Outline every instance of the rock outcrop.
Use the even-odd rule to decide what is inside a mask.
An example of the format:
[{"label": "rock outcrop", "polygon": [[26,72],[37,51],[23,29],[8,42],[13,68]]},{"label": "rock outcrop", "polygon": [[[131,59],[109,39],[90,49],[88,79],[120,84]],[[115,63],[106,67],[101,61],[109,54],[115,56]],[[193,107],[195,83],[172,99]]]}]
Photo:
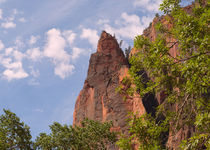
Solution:
[{"label": "rock outcrop", "polygon": [[[84,84],[83,88],[80,93],[76,101],[73,124],[75,125],[79,125],[81,120],[85,118],[101,121],[101,122],[108,121],[112,121],[114,126],[112,130],[126,132],[127,126],[126,120],[128,117],[128,112],[137,112],[141,114],[145,113],[145,109],[142,103],[141,98],[137,95],[124,101],[123,98],[124,95],[116,91],[124,77],[128,75],[128,63],[121,49],[118,44],[117,40],[112,36],[104,31],[103,31],[100,38],[98,43],[97,52],[91,55],[87,77]],[[116,147],[111,149],[117,149]]]}]

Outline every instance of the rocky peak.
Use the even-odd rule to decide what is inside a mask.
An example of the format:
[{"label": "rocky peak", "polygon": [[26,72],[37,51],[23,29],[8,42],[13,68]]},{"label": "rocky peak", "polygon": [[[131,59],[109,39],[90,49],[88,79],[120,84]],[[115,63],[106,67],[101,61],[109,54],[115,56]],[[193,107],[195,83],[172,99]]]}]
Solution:
[{"label": "rocky peak", "polygon": [[[112,130],[126,132],[127,128],[126,120],[128,117],[128,112],[135,112],[135,110],[139,110],[141,114],[145,112],[141,99],[137,96],[131,100],[124,101],[123,99],[124,95],[116,92],[116,88],[120,85],[123,78],[128,75],[128,64],[126,59],[116,39],[112,36],[104,31],[103,31],[99,40],[98,45],[97,52],[91,55],[89,63],[88,73],[83,88],[80,93],[76,101],[74,113],[74,119],[73,124],[78,126],[84,118],[88,118],[93,120],[97,120],[102,122],[107,121],[112,121],[114,126]],[[113,150],[118,149],[114,146],[108,146]]]},{"label": "rocky peak", "polygon": [[95,73],[95,75],[102,73],[105,73],[107,70],[110,74],[110,72],[115,72],[115,71],[120,69],[120,66],[125,65],[127,66],[128,64],[127,60],[125,58],[124,54],[119,46],[119,45],[115,37],[104,31],[101,34],[101,36],[98,42],[97,51],[96,53],[92,54],[90,59],[88,72],[88,76],[87,79],[90,75],[92,77],[91,73]]},{"label": "rocky peak", "polygon": [[116,38],[111,35],[105,31],[104,30],[101,34],[100,38],[98,43],[97,52],[105,54],[117,54],[115,53],[121,51],[118,49],[120,49],[117,41]]}]

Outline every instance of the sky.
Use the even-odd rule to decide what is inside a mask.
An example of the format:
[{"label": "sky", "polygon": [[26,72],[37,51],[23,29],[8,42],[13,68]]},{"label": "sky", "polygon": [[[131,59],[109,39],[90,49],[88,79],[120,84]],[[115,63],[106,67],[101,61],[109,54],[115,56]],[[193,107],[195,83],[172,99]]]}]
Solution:
[{"label": "sky", "polygon": [[102,30],[106,31],[117,37],[118,41],[123,40],[122,48],[124,49],[130,45],[133,46],[133,39],[145,29],[153,19],[158,10],[161,0],[0,0],[0,105],[0,114],[3,114],[3,108],[8,109],[17,114],[26,124],[30,126],[33,137],[37,136],[41,132],[49,132],[49,125],[56,121],[62,124],[72,124],[74,107],[77,96],[82,88],[86,77],[90,55],[96,51],[97,43]]}]

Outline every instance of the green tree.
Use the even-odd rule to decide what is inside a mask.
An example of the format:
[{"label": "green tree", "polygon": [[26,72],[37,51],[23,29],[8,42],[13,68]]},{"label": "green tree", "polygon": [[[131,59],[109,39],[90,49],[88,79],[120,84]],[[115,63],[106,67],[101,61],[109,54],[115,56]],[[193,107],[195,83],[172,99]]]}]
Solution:
[{"label": "green tree", "polygon": [[50,126],[51,132],[49,135],[42,133],[37,138],[35,144],[35,148],[37,149],[48,150],[52,149],[67,150],[71,149],[74,150],[82,150],[80,149],[89,150],[106,150],[107,145],[110,144],[114,144],[116,141],[116,133],[112,132],[110,132],[112,125],[111,123],[99,123],[101,122],[86,119],[85,120],[81,122],[81,126],[72,126],[62,125],[56,122],[52,125]]},{"label": "green tree", "polygon": [[127,60],[129,59],[129,55],[131,51],[132,47],[131,49],[131,46],[128,46],[128,48],[125,48],[124,52],[125,50],[125,56]]},{"label": "green tree", "polygon": [[[136,90],[143,96],[148,93],[163,93],[165,96],[164,102],[158,107],[156,117],[163,114],[165,118],[164,124],[170,124],[170,129],[174,128],[174,135],[184,126],[195,129],[190,138],[184,140],[180,148],[187,150],[196,149],[210,149],[210,105],[209,101],[210,91],[210,53],[209,49],[210,37],[209,20],[210,16],[209,3],[208,1],[200,0],[195,3],[190,11],[186,11],[180,7],[181,0],[164,0],[159,9],[165,14],[164,18],[167,24],[157,23],[158,35],[154,41],[149,40],[149,38],[144,36],[137,36],[134,41],[134,47],[139,50],[137,54],[130,59],[131,69],[130,67],[130,72],[132,79],[136,86]],[[133,138],[138,139],[140,145],[144,145],[146,143],[148,148],[150,143],[145,142],[150,135],[152,142],[160,146],[161,140],[161,134],[157,133],[157,130],[162,132],[161,126],[162,122],[155,118],[155,121],[151,121],[151,118],[145,118],[138,121],[135,128],[131,127]],[[177,48],[177,56],[173,56],[170,50],[176,46]],[[142,77],[145,72],[150,79],[150,80],[144,83]],[[138,134],[140,130],[147,136],[143,137]],[[172,25],[170,28],[166,25]],[[141,74],[142,70],[146,71]],[[174,39],[170,41],[166,39]]]},{"label": "green tree", "polygon": [[30,150],[32,144],[30,131],[28,126],[23,123],[25,122],[20,122],[20,120],[16,115],[16,114],[11,112],[11,111],[3,109],[5,114],[0,115],[0,149],[3,150],[9,149],[12,150],[18,149],[25,150]]},{"label": "green tree", "polygon": [[166,120],[157,122],[157,120],[150,115],[152,114],[145,114],[137,118],[137,116],[136,115],[132,115],[131,119],[130,117],[129,125],[130,127],[129,132],[130,136],[128,136],[122,135],[120,139],[118,140],[117,144],[120,148],[122,150],[134,150],[134,147],[137,146],[139,150],[159,150],[164,149],[166,148],[163,141],[165,141],[166,140],[162,140],[167,136],[164,136],[164,133],[168,133],[168,121]]}]

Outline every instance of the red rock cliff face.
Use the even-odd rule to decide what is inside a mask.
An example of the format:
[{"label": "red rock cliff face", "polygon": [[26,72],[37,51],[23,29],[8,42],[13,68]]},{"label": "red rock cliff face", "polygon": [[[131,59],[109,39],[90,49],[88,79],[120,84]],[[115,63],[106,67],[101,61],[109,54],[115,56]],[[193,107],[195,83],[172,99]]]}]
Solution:
[{"label": "red rock cliff face", "polygon": [[113,130],[120,131],[126,131],[127,127],[125,121],[129,112],[137,111],[142,115],[145,111],[142,102],[138,95],[131,99],[126,101],[123,100],[123,95],[119,93],[115,90],[120,84],[123,78],[128,75],[127,70],[128,72],[128,64],[123,53],[118,44],[116,39],[109,34],[103,31],[101,35],[100,39],[98,43],[97,52],[91,55],[87,77],[84,84],[83,88],[80,93],[76,101],[74,113],[74,118],[73,125],[79,125],[80,121],[86,118],[103,122],[106,121],[112,121],[114,125]]}]

